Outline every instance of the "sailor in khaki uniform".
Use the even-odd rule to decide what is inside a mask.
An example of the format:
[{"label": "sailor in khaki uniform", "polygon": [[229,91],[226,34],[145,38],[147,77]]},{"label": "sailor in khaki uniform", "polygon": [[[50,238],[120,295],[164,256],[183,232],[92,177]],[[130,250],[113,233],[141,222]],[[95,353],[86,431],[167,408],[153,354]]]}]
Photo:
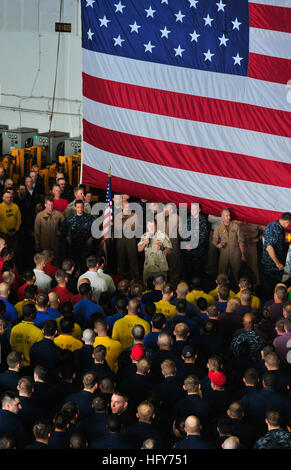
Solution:
[{"label": "sailor in khaki uniform", "polygon": [[256,284],[259,284],[259,272],[258,265],[257,248],[257,244],[260,240],[261,234],[265,229],[265,226],[239,221],[235,221],[239,226],[242,233],[244,237],[245,243],[245,250],[246,262],[254,274],[255,278]]},{"label": "sailor in khaki uniform", "polygon": [[213,244],[220,249],[218,272],[229,274],[230,269],[231,269],[236,282],[238,282],[239,276],[239,272],[241,265],[241,261],[246,261],[244,250],[244,238],[242,233],[238,224],[231,220],[230,210],[224,208],[221,213],[222,223],[215,228],[213,236]]}]

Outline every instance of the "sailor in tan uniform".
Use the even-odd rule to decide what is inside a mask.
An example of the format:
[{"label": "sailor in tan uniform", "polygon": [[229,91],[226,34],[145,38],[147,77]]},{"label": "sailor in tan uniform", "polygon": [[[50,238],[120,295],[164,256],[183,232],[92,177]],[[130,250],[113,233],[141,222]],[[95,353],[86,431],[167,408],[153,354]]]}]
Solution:
[{"label": "sailor in tan uniform", "polygon": [[245,250],[246,262],[254,274],[255,278],[256,284],[259,284],[259,274],[258,263],[257,248],[257,244],[260,240],[261,234],[265,229],[265,226],[246,222],[239,221],[235,221],[239,226],[242,233],[244,237],[245,243]]},{"label": "sailor in tan uniform", "polygon": [[242,232],[238,224],[231,220],[230,210],[224,208],[221,213],[222,223],[215,228],[213,236],[213,245],[220,249],[218,268],[218,272],[229,274],[230,269],[237,284],[239,278],[239,272],[241,265],[241,261],[246,261],[244,249],[245,251],[244,238]]}]

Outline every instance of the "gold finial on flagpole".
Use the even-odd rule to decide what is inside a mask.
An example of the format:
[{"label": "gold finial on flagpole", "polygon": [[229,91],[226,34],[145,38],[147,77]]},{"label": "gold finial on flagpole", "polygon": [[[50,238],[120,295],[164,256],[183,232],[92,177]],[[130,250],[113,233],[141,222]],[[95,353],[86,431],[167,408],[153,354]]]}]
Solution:
[{"label": "gold finial on flagpole", "polygon": [[108,173],[110,177],[111,175],[111,165],[109,162],[108,169]]}]

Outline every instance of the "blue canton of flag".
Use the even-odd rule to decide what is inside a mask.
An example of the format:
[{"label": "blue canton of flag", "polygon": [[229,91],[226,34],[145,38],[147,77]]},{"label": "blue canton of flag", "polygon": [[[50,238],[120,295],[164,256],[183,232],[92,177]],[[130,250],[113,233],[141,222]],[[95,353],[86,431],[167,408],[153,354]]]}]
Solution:
[{"label": "blue canton of flag", "polygon": [[82,5],[83,27],[82,38],[83,48],[90,50],[129,58],[223,73],[243,75],[247,75],[249,48],[249,13],[247,0],[222,0],[216,1],[198,0],[121,0],[83,0]]}]

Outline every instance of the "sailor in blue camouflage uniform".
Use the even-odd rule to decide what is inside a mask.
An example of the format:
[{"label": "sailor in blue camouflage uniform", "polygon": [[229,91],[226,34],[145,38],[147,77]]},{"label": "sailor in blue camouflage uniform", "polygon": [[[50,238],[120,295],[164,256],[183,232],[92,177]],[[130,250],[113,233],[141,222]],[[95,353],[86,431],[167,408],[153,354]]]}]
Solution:
[{"label": "sailor in blue camouflage uniform", "polygon": [[84,202],[81,200],[76,200],[75,205],[76,213],[65,218],[61,226],[61,230],[62,234],[66,239],[68,246],[69,256],[73,258],[73,259],[80,268],[85,267],[85,261],[87,256],[91,254],[94,246],[91,231],[91,226],[94,221],[94,217],[84,211]]},{"label": "sailor in blue camouflage uniform", "polygon": [[269,299],[273,297],[274,286],[280,281],[283,273],[285,261],[284,258],[285,254],[284,249],[284,230],[291,224],[291,213],[287,212],[281,215],[280,219],[272,222],[268,224],[263,235],[263,241],[264,239],[262,258],[261,262],[263,267],[265,297]]},{"label": "sailor in blue camouflage uniform", "polygon": [[269,448],[273,443],[279,444],[280,448],[291,449],[291,433],[287,431],[280,426],[281,417],[279,411],[275,410],[269,410],[266,415],[266,423],[268,427],[268,432],[262,437],[257,440],[254,445],[254,449],[264,449]]},{"label": "sailor in blue camouflage uniform", "polygon": [[260,360],[261,355],[260,352],[264,344],[262,337],[258,336],[254,330],[250,331],[243,331],[238,335],[234,336],[231,343],[231,351],[234,357],[239,357],[240,351],[240,345],[243,343],[248,343],[250,347],[249,357],[254,363]]}]

